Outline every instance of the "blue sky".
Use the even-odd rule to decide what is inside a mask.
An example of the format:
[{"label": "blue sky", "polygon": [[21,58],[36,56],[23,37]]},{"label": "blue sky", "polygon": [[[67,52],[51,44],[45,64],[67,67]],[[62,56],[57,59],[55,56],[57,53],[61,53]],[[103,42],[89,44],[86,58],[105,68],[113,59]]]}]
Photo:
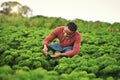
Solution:
[{"label": "blue sky", "polygon": [[113,23],[116,22],[120,22],[120,0],[1,0],[0,3],[8,1],[16,1],[23,5],[26,5],[30,7],[33,11],[33,15],[42,15],[52,17],[61,17],[66,19],[70,19],[71,20],[76,18],[81,19],[88,21],[95,21],[99,20],[100,21]]}]

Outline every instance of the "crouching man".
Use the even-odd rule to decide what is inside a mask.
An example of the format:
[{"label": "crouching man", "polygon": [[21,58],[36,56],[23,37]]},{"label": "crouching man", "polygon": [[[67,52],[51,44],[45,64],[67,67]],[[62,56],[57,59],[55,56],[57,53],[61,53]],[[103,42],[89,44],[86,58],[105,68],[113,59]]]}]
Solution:
[{"label": "crouching man", "polygon": [[[50,55],[50,56],[55,58],[60,57],[66,56],[67,57],[71,57],[78,54],[80,49],[81,38],[81,34],[78,32],[77,31],[77,26],[74,22],[70,22],[65,26],[61,26],[54,29],[50,34],[50,35],[43,40],[43,54],[47,56],[48,55],[48,51],[53,51],[54,54]],[[58,38],[59,42],[56,42],[52,44],[48,44],[51,42],[56,38]],[[56,52],[57,50],[57,54]]]}]

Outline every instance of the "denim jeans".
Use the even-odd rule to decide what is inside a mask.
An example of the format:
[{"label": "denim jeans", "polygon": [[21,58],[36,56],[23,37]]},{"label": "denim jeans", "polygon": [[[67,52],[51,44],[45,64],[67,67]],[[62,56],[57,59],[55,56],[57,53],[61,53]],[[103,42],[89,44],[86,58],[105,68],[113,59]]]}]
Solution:
[{"label": "denim jeans", "polygon": [[48,51],[50,51],[51,50],[54,54],[56,50],[57,51],[58,51],[62,53],[66,52],[73,49],[73,46],[61,47],[59,43],[57,41],[56,43],[50,44],[48,47]]}]

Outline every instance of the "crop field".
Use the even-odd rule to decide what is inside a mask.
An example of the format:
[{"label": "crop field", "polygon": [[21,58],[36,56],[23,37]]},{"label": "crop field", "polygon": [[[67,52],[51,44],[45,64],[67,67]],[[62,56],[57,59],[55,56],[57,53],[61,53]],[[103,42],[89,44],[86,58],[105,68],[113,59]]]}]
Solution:
[{"label": "crop field", "polygon": [[[116,23],[118,22],[112,24],[105,22],[95,21],[97,22],[88,21],[90,22],[77,19],[71,21],[75,22],[78,26],[78,31],[82,34],[82,38],[80,50],[78,55],[74,55],[76,56],[69,58],[71,57],[52,58],[44,56],[42,52],[42,45],[43,39],[47,37],[54,28],[62,25],[66,25],[69,20],[66,20],[61,18],[57,18],[40,16],[31,18],[17,17],[4,16],[0,16],[0,80],[120,80],[120,23]],[[53,42],[59,41],[56,39]],[[49,54],[53,54],[50,51]]]}]

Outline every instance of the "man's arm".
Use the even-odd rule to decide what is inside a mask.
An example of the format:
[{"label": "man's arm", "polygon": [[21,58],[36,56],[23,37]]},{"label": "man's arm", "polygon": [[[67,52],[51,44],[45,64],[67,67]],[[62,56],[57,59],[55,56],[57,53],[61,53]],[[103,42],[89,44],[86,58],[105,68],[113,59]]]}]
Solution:
[{"label": "man's arm", "polygon": [[57,34],[57,30],[55,29],[48,37],[43,40],[43,45],[47,45],[48,47],[48,44],[54,40],[56,38]]},{"label": "man's arm", "polygon": [[71,57],[79,53],[81,40],[81,35],[80,34],[76,36],[75,41],[73,47],[73,49],[69,51],[68,50],[65,54],[69,57]]},{"label": "man's arm", "polygon": [[57,28],[53,31],[52,32],[48,37],[43,40],[43,50],[42,50],[45,55],[47,56],[48,52],[48,48],[47,48],[49,43],[55,39],[57,35],[58,29]]}]

